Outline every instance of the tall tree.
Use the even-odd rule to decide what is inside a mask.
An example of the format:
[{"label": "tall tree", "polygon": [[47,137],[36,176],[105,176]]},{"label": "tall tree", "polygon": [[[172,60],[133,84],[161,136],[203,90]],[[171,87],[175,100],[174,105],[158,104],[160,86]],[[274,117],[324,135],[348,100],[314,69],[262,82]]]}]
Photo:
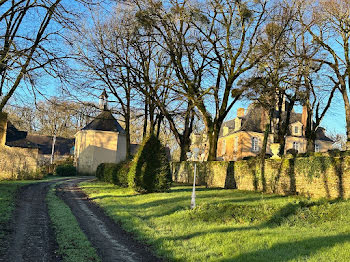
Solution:
[{"label": "tall tree", "polygon": [[244,91],[237,86],[237,81],[258,63],[262,57],[253,57],[253,52],[257,45],[260,31],[267,18],[266,1],[249,1],[209,0],[200,3],[192,1],[172,1],[160,2],[156,1],[138,2],[140,10],[137,15],[140,22],[147,28],[153,28],[155,40],[168,54],[180,86],[178,92],[189,99],[198,109],[201,114],[205,124],[209,147],[208,160],[216,160],[217,144],[220,128],[225,118]]},{"label": "tall tree", "polygon": [[319,44],[323,51],[324,56],[313,60],[322,63],[327,66],[328,76],[331,81],[340,92],[344,101],[346,118],[346,125],[347,139],[350,143],[350,103],[349,98],[350,76],[350,56],[349,51],[350,29],[350,2],[346,0],[324,0],[320,1],[316,1],[302,2],[300,10],[299,21],[312,38],[314,43]]},{"label": "tall tree", "polygon": [[[23,82],[29,85],[34,92],[38,85],[38,78],[43,75],[50,75],[59,78],[63,64],[62,59],[68,57],[64,50],[65,29],[74,26],[78,13],[77,9],[66,1],[58,0],[4,0],[0,2],[0,112]],[[74,0],[75,5],[85,4],[85,0]],[[95,1],[88,1],[91,4]]]}]

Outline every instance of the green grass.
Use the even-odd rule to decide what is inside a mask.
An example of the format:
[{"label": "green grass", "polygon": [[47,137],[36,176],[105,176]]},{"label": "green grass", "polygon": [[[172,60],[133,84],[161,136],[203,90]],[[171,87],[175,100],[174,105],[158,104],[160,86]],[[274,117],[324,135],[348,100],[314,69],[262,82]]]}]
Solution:
[{"label": "green grass", "polygon": [[100,261],[95,249],[94,249],[84,233],[81,230],[77,221],[75,217],[72,213],[70,209],[60,198],[56,196],[55,191],[54,185],[50,190],[47,196],[47,201],[49,210],[49,214],[55,231],[56,237],[57,242],[59,246],[59,253],[63,258],[65,262],[75,262],[96,261]]},{"label": "green grass", "polygon": [[81,184],[84,191],[98,204],[104,208],[111,217],[122,223],[123,227],[153,247],[157,254],[170,260],[183,261],[350,261],[350,201],[313,201],[296,197],[286,197],[234,190],[210,189],[200,188],[197,192],[197,209],[189,210],[191,195],[191,187],[179,186],[173,187],[169,193],[158,193],[143,195],[139,195],[129,189],[119,188],[110,184],[99,182],[86,182]]}]

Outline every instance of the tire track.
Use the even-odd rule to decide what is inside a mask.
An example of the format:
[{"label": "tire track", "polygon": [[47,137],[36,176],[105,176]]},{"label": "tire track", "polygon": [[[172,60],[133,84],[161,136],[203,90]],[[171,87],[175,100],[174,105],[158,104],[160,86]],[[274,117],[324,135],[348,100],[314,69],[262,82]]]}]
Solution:
[{"label": "tire track", "polygon": [[0,261],[12,262],[33,262],[62,261],[61,257],[56,254],[57,244],[48,213],[48,208],[45,199],[51,184],[58,182],[56,181],[52,181],[48,182],[41,182],[22,187],[18,193],[16,201],[16,206],[10,227],[11,234],[8,236],[7,243],[8,244],[6,256],[0,259]]},{"label": "tire track", "polygon": [[134,262],[139,261],[162,261],[149,251],[145,245],[133,239],[130,233],[125,232],[122,228],[103,212],[103,210],[89,200],[87,196],[77,187],[77,183],[87,179],[76,179],[65,182],[57,186],[57,194],[71,209],[76,218],[79,223],[81,228],[97,251],[103,262],[118,261]]}]

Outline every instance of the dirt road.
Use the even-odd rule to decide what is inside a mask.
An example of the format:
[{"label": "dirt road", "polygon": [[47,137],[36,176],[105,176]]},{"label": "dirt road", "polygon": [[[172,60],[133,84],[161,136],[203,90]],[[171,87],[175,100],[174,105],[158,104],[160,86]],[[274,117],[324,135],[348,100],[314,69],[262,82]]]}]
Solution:
[{"label": "dirt road", "polygon": [[16,200],[16,206],[10,229],[11,233],[6,242],[7,246],[7,253],[0,261],[8,262],[13,261],[17,262],[28,261],[38,262],[57,261],[63,260],[56,254],[57,246],[48,213],[48,209],[45,200],[46,196],[51,184],[56,182],[42,182],[29,185],[22,188],[20,190]]},{"label": "dirt road", "polygon": [[95,204],[88,200],[87,196],[75,185],[82,180],[76,179],[78,180],[69,181],[62,184],[57,188],[57,193],[71,209],[73,213],[76,217],[82,229],[92,244],[97,250],[98,254],[102,260],[107,262],[112,261],[161,261],[156,257],[142,244],[134,240],[130,234],[126,232],[110,218]]},{"label": "dirt road", "polygon": [[[6,257],[0,258],[0,261],[32,262],[62,261],[62,257],[58,256],[56,251],[58,247],[55,239],[54,232],[51,226],[47,206],[45,199],[51,184],[58,181],[49,181],[30,185],[21,189],[18,196],[11,229],[12,234],[8,237],[8,244]],[[91,179],[91,177],[81,177],[83,178],[65,179],[57,188],[57,193],[71,209],[77,220],[82,230],[87,236],[89,240],[96,249],[102,261],[161,261],[148,250],[146,246],[134,240],[132,236],[126,232],[116,223],[103,212],[98,206],[91,202],[83,192],[77,187],[77,183],[82,181]]]}]

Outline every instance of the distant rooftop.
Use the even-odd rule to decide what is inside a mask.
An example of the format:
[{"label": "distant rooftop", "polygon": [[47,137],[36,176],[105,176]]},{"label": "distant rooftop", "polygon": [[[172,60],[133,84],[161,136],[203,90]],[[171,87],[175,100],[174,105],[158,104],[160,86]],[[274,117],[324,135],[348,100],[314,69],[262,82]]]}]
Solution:
[{"label": "distant rooftop", "polygon": [[96,117],[95,119],[82,129],[83,130],[89,130],[108,131],[121,133],[125,133],[125,131],[120,125],[116,119],[115,119],[110,110],[103,110],[101,114]]}]

